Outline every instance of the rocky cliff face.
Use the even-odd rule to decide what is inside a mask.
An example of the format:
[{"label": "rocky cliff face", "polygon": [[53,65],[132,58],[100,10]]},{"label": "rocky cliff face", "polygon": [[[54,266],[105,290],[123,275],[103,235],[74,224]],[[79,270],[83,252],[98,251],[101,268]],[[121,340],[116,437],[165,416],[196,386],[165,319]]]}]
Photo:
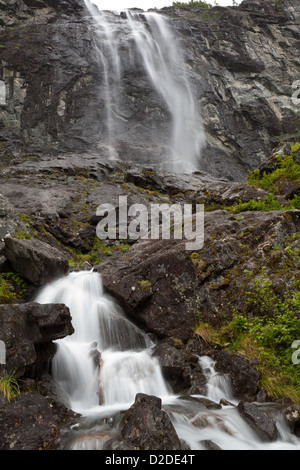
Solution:
[{"label": "rocky cliff face", "polygon": [[[166,8],[161,13],[167,18],[181,40],[189,75],[201,108],[207,144],[199,161],[199,168],[217,176],[233,180],[242,180],[249,168],[254,168],[266,159],[281,135],[297,133],[300,127],[299,109],[292,101],[292,83],[300,77],[299,44],[299,7],[296,0],[269,1],[245,0],[239,7],[206,9],[192,8]],[[19,150],[28,152],[32,149],[49,151],[53,149],[104,153],[107,140],[105,104],[103,100],[103,68],[99,62],[93,22],[83,0],[57,2],[53,0],[15,0],[9,3],[0,1],[1,38],[0,43],[1,60],[0,77],[0,134],[2,143],[15,144]],[[136,71],[127,69],[124,78],[124,86],[119,92],[122,101],[126,103],[127,114],[121,117],[131,138],[124,137],[117,144],[120,159],[153,162],[158,159],[159,147],[147,140],[149,122],[153,128],[153,116],[159,119],[159,128],[162,135],[168,131],[169,125],[167,107],[156,96],[154,104],[145,106],[149,93],[149,83],[140,69]],[[120,28],[120,16],[116,20],[116,29]],[[126,56],[121,59],[127,64],[130,60]],[[127,52],[123,46],[122,55]]]}]

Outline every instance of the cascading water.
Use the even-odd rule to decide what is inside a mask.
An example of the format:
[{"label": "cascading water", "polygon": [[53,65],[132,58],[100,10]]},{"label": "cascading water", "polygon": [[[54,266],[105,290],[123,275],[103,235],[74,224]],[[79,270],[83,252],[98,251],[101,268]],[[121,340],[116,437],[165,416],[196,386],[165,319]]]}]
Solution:
[{"label": "cascading water", "polygon": [[[111,437],[120,419],[120,411],[128,409],[134,401],[136,394],[140,392],[161,397],[164,408],[168,413],[182,442],[192,450],[203,450],[212,446],[223,449],[300,449],[300,440],[290,432],[280,413],[272,408],[272,413],[277,421],[279,437],[277,441],[272,443],[264,443],[240,416],[236,408],[229,378],[215,373],[213,360],[208,357],[200,357],[199,362],[207,379],[207,396],[197,395],[185,398],[174,395],[163,377],[159,363],[152,355],[153,341],[130,321],[114,300],[105,294],[99,274],[90,270],[71,274],[42,288],[36,299],[40,303],[64,303],[69,307],[75,332],[70,336],[56,342],[58,348],[52,364],[52,374],[61,387],[62,397],[67,399],[70,408],[82,414],[78,427],[62,432],[60,449],[102,449],[107,439]],[[206,405],[218,402],[222,397],[233,405],[223,405],[218,409]],[[104,363],[99,374],[99,352]],[[103,403],[99,404],[101,386],[103,394]]]},{"label": "cascading water", "polygon": [[[126,141],[129,160],[135,146],[148,145],[151,158],[147,159],[147,164],[155,164],[154,153],[159,153],[158,159],[161,166],[175,172],[188,173],[197,170],[202,149],[206,143],[199,110],[199,104],[191,84],[181,48],[166,18],[158,13],[139,13],[127,10],[120,15],[109,12],[101,12],[88,0],[84,0],[93,19],[95,27],[95,42],[103,77],[101,94],[105,104],[107,121],[106,137],[109,157],[118,158]],[[132,128],[130,118],[131,114],[139,114],[139,123]],[[137,94],[133,95],[133,91],[127,92],[129,79],[133,88],[137,88]],[[136,86],[137,79],[143,72],[143,76]],[[140,102],[136,108],[134,102]],[[169,121],[167,127],[165,121]]]},{"label": "cascading water", "polygon": [[[149,351],[153,344],[151,340],[129,321],[116,303],[108,296],[104,294],[99,274],[95,272],[73,272],[63,279],[57,281],[44,288],[36,300],[40,303],[63,303],[69,307],[71,313],[73,326],[75,331],[73,335],[57,342],[58,349],[52,364],[52,374],[61,384],[62,388],[69,398],[71,409],[87,414],[91,408],[99,406],[99,387],[101,382],[104,392],[104,405],[118,403],[131,404],[134,400],[136,393],[141,392],[152,394],[157,391],[164,396],[169,392],[162,378],[159,365],[151,356]],[[99,368],[99,352],[103,362],[101,369],[101,379]],[[97,366],[95,366],[94,356],[97,360]]]},{"label": "cascading water", "polygon": [[231,384],[230,378],[225,374],[219,374],[215,372],[215,366],[216,362],[207,356],[203,356],[198,360],[201,366],[204,374],[207,380],[207,397],[213,401],[217,403],[223,398],[226,397],[227,400],[232,403],[237,404],[237,402],[234,396]]}]

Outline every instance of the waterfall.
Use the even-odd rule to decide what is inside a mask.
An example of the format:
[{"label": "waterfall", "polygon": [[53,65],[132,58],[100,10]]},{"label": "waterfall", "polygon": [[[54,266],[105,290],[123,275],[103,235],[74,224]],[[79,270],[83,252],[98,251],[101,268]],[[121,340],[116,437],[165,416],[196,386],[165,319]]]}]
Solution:
[{"label": "waterfall", "polygon": [[[140,153],[143,146],[148,149],[147,164],[156,164],[157,159],[161,167],[175,172],[190,173],[197,169],[201,155],[201,151],[205,144],[205,139],[197,97],[189,76],[190,71],[185,62],[185,58],[180,43],[166,17],[155,12],[139,13],[129,10],[118,15],[111,12],[100,12],[89,0],[85,0],[86,6],[93,19],[97,54],[103,77],[100,94],[106,110],[106,142],[107,154],[114,159],[127,152],[130,160],[134,153]],[[132,116],[136,118],[134,127],[131,123]],[[105,147],[101,139],[102,152]]]},{"label": "waterfall", "polygon": [[[140,392],[161,397],[164,408],[170,416],[177,433],[184,445],[193,450],[204,450],[209,444],[224,449],[300,449],[299,439],[292,435],[278,410],[272,407],[272,414],[276,419],[279,436],[278,440],[272,443],[264,443],[241,417],[238,412],[229,377],[217,374],[215,370],[215,362],[208,356],[199,357],[199,363],[207,380],[207,394],[188,397],[175,395],[163,377],[158,360],[152,356],[153,341],[134,324],[130,321],[117,303],[104,292],[100,274],[92,271],[74,272],[43,287],[35,299],[39,303],[63,303],[69,307],[74,331],[72,335],[56,341],[57,351],[52,363],[52,375],[60,385],[62,396],[68,406],[83,415],[76,429],[72,428],[61,433],[61,449],[102,449],[106,441],[114,435],[113,425],[117,426],[121,410],[127,410],[134,402],[136,394]],[[208,408],[206,404],[216,404],[224,397],[231,404]],[[103,362],[99,369],[100,358]]]},{"label": "waterfall", "polygon": [[[128,319],[117,303],[104,293],[100,275],[95,272],[75,272],[46,286],[37,296],[36,301],[42,304],[49,303],[63,303],[69,307],[72,318],[72,324],[75,331],[73,335],[57,341],[57,352],[52,363],[52,373],[54,377],[60,384],[69,401],[70,407],[76,411],[86,413],[91,409],[99,407],[99,399],[100,385],[103,389],[103,405],[122,404],[132,404],[135,398],[136,393],[141,392],[163,396],[170,392],[162,377],[160,367],[156,359],[152,358],[150,351],[154,344],[147,335],[142,332]],[[100,353],[103,364],[99,371]]]},{"label": "waterfall", "polygon": [[217,403],[223,398],[225,398],[232,403],[237,404],[237,402],[234,396],[230,379],[228,375],[224,374],[220,374],[215,371],[215,366],[216,362],[207,356],[203,356],[198,360],[201,366],[204,374],[207,380],[207,397],[213,401]]}]

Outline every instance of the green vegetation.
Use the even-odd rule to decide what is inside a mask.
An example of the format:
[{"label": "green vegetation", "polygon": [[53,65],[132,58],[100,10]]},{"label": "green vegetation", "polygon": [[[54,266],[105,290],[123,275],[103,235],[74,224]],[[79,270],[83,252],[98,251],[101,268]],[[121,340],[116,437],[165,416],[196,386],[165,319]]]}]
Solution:
[{"label": "green vegetation", "polygon": [[[278,398],[286,396],[297,402],[300,398],[300,367],[292,363],[292,355],[294,351],[291,347],[294,341],[300,339],[300,294],[299,290],[300,282],[296,280],[283,292],[278,293],[265,273],[267,268],[263,267],[256,277],[251,271],[245,271],[246,280],[249,282],[244,291],[242,286],[243,293],[243,309],[234,310],[231,321],[221,331],[226,337],[230,337],[230,349],[236,350],[256,359],[258,363],[256,367],[262,374],[262,384],[271,396]],[[292,249],[292,257],[296,254]]]},{"label": "green vegetation", "polygon": [[17,229],[16,231],[15,229],[14,237],[20,239],[30,239],[31,237],[31,235],[25,231],[23,230]]},{"label": "green vegetation", "polygon": [[26,292],[27,286],[26,282],[18,274],[10,272],[11,273],[0,273],[0,303],[11,303],[22,297],[22,295]]},{"label": "green vegetation", "polygon": [[79,249],[69,246],[65,247],[70,254],[69,263],[70,268],[76,268],[81,266],[85,263],[88,263],[92,266],[99,264],[103,261],[102,256],[110,256],[116,251],[120,251],[126,253],[130,249],[130,245],[126,244],[118,244],[110,245],[102,241],[97,237],[95,236],[92,249],[87,253],[83,253]]},{"label": "green vegetation", "polygon": [[147,291],[145,290],[150,290],[152,287],[151,282],[148,280],[140,280],[142,281],[138,281],[139,286],[140,284],[141,289]]},{"label": "green vegetation", "polygon": [[240,202],[230,207],[225,207],[225,209],[231,212],[237,213],[245,211],[261,211],[284,210],[300,209],[300,197],[296,194],[284,205],[279,202],[275,197],[281,193],[281,187],[287,182],[295,183],[295,185],[300,185],[300,167],[296,155],[300,148],[300,143],[298,142],[291,146],[291,154],[282,156],[276,154],[273,158],[273,168],[268,171],[264,171],[262,172],[258,169],[249,174],[248,183],[251,186],[262,189],[270,193],[263,199],[253,199],[248,202]]},{"label": "green vegetation", "polygon": [[212,5],[210,4],[206,1],[205,0],[201,1],[192,0],[188,3],[180,2],[173,2],[173,6],[176,6],[180,8],[189,7],[199,7],[208,8],[212,8]]},{"label": "green vegetation", "polygon": [[237,213],[245,211],[260,211],[283,210],[285,207],[280,202],[275,199],[274,195],[270,193],[264,200],[258,199],[253,199],[248,202],[244,203],[240,201],[240,202],[234,205],[230,208],[227,209],[232,212]]},{"label": "green vegetation", "polygon": [[255,187],[261,188],[268,191],[272,191],[274,194],[278,194],[280,191],[280,187],[283,182],[288,180],[300,185],[300,166],[295,159],[295,155],[300,147],[300,143],[296,143],[291,149],[292,155],[286,155],[283,157],[279,155],[275,156],[274,158],[276,165],[276,169],[270,172],[263,172],[263,175],[258,169],[249,175],[248,183]]},{"label": "green vegetation", "polygon": [[14,372],[7,373],[1,378],[0,379],[0,393],[1,393],[6,397],[8,401],[15,398],[20,395],[20,390],[18,382],[16,378],[15,377],[15,372],[13,371]]}]

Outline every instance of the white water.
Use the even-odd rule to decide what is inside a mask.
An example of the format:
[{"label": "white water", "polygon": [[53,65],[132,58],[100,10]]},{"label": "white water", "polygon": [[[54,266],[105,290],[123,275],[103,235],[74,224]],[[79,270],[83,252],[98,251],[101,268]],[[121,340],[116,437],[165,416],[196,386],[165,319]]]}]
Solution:
[{"label": "white water", "polygon": [[[120,416],[120,411],[128,409],[134,401],[136,394],[140,392],[161,397],[164,409],[168,412],[180,439],[192,450],[203,450],[207,448],[207,440],[224,450],[251,449],[281,449],[300,450],[300,440],[291,434],[282,417],[271,404],[265,404],[277,421],[277,426],[280,436],[276,442],[264,444],[240,416],[235,406],[237,402],[234,398],[229,377],[215,373],[214,362],[210,357],[200,357],[199,362],[207,379],[207,396],[197,395],[184,399],[174,395],[163,377],[158,361],[152,357],[151,351],[154,344],[149,338],[127,319],[120,307],[103,290],[101,278],[98,273],[85,271],[71,274],[44,287],[35,300],[40,303],[64,303],[69,307],[75,332],[70,336],[56,342],[58,349],[52,365],[52,374],[62,388],[62,396],[67,397],[70,408],[82,414],[77,430],[68,430],[62,433],[61,449],[102,449],[106,440],[112,437]],[[104,393],[104,403],[99,406],[99,369],[94,363],[90,355],[91,350],[95,350],[95,342],[102,355],[101,381]],[[218,403],[221,398],[225,398],[231,405],[216,409],[207,408],[208,401]]]},{"label": "white water", "polygon": [[[158,13],[139,13],[128,11],[121,17],[113,13],[101,12],[87,0],[85,0],[88,11],[92,15],[95,26],[95,39],[100,63],[104,74],[103,87],[101,93],[104,98],[107,114],[107,139],[110,158],[118,158],[118,141],[122,141],[129,128],[124,125],[128,118],[128,111],[121,98],[125,84],[124,79],[124,72],[128,64],[123,61],[129,61],[133,77],[138,74],[141,62],[153,91],[159,95],[163,102],[170,121],[170,130],[167,140],[162,131],[153,129],[157,125],[149,123],[147,139],[149,145],[154,142],[157,147],[161,149],[160,161],[161,165],[175,172],[189,173],[196,170],[201,156],[201,151],[205,144],[205,138],[199,110],[199,105],[188,76],[188,71],[180,45],[166,18]],[[145,98],[143,125],[148,122],[147,108],[151,107]],[[157,104],[152,105],[157,108]]]},{"label": "white water", "polygon": [[135,396],[139,391],[150,394],[157,392],[163,395],[169,393],[162,378],[159,365],[150,355],[150,349],[153,345],[152,341],[128,320],[120,308],[103,290],[100,275],[91,271],[87,272],[71,273],[66,277],[47,286],[41,291],[36,300],[40,303],[63,303],[69,307],[71,313],[73,326],[75,330],[74,334],[57,342],[58,350],[52,364],[53,376],[58,379],[64,391],[68,395],[71,409],[86,414],[92,409],[99,406],[99,369],[95,366],[91,357],[91,351],[96,349],[102,353],[103,366],[101,370],[101,380],[104,391],[104,405],[108,405],[124,403],[131,404],[134,400]]}]

